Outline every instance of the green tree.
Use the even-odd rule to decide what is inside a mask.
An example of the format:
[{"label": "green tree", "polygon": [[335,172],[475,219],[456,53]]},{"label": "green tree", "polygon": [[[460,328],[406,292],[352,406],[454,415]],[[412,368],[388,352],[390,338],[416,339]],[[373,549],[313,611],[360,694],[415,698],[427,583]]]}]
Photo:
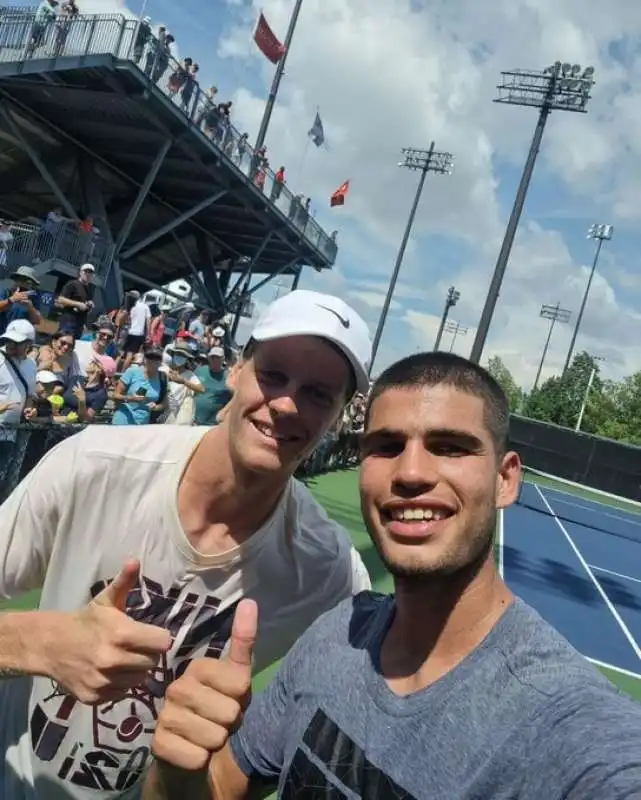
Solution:
[{"label": "green tree", "polygon": [[487,369],[504,391],[508,399],[511,413],[519,410],[522,404],[523,398],[523,391],[517,384],[511,372],[499,356],[493,356],[489,360]]},{"label": "green tree", "polygon": [[602,436],[634,444],[641,444],[641,372],[638,372],[618,382],[610,381],[604,384],[603,399],[596,422],[596,432]]},{"label": "green tree", "polygon": [[608,400],[604,393],[604,383],[600,376],[598,362],[585,351],[576,355],[564,376],[555,376],[548,379],[536,390],[530,393],[527,404],[528,415],[534,418],[566,427],[575,428],[593,369],[595,371],[581,428],[584,432],[595,433],[601,426],[606,415]]}]

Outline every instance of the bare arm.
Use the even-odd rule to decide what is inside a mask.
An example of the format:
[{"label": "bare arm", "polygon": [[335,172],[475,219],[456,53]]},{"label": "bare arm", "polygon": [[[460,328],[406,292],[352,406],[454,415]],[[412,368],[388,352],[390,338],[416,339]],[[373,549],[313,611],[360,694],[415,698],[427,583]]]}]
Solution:
[{"label": "bare arm", "polygon": [[53,642],[57,639],[66,615],[54,612],[28,611],[30,612],[7,612],[0,615],[0,679],[12,678],[26,675],[49,676],[49,664],[48,653]]}]

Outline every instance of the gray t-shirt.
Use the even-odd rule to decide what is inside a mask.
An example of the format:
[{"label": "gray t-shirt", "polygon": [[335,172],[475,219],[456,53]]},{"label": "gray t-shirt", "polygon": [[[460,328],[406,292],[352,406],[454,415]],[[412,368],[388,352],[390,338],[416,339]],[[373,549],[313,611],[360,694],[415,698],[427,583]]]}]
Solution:
[{"label": "gray t-shirt", "polygon": [[380,644],[393,615],[394,598],[364,592],[321,617],[294,646],[271,685],[254,699],[237,734],[231,740],[233,753],[244,774],[278,784],[280,798],[422,798],[434,800],[611,800],[641,798],[641,706],[620,693],[531,608],[517,599],[478,648],[445,676],[422,691],[403,697],[393,694],[381,676],[379,665]]}]

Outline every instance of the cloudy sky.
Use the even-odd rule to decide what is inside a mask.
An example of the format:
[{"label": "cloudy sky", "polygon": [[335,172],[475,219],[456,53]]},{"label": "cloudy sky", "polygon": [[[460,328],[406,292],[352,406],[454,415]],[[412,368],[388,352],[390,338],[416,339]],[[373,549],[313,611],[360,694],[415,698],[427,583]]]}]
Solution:
[{"label": "cloudy sky", "polygon": [[[539,307],[558,302],[576,314],[592,260],[593,243],[585,238],[588,227],[594,222],[614,224],[614,239],[605,245],[577,346],[605,358],[604,375],[617,378],[641,368],[641,234],[641,4],[634,0],[393,0],[304,0],[279,99],[267,140],[271,163],[286,164],[290,188],[310,196],[318,220],[329,231],[338,228],[340,251],[335,269],[323,275],[305,272],[300,286],[338,293],[353,304],[374,330],[419,175],[398,167],[401,147],[428,147],[430,142],[456,155],[455,170],[452,176],[429,175],[376,366],[381,367],[402,354],[432,347],[448,286],[455,284],[462,298],[450,316],[469,329],[456,343],[455,351],[468,356],[536,120],[536,110],[493,104],[501,70],[520,68],[541,69],[557,60],[594,66],[596,82],[588,115],[558,112],[551,115],[484,356],[499,354],[526,387],[532,382],[548,328]],[[221,97],[234,100],[236,126],[256,134],[274,69],[255,48],[250,35],[260,7],[282,40],[295,0],[147,0],[146,13],[175,33],[180,52],[199,61],[204,82],[218,85]],[[557,327],[544,375],[561,369],[572,326]],[[307,134],[318,106],[326,129],[327,147],[305,151]],[[347,178],[352,188],[344,208],[329,209],[328,195]],[[123,10],[115,0],[79,0],[83,10]],[[260,294],[262,302],[274,297],[274,288]]]}]

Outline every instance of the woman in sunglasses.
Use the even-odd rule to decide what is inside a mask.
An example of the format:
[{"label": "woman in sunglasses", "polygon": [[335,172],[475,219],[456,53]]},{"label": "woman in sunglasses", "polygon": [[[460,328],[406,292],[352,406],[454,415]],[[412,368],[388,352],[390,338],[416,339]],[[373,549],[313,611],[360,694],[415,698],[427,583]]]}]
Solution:
[{"label": "woman in sunglasses", "polygon": [[38,371],[45,370],[54,373],[61,383],[58,391],[63,392],[75,384],[80,373],[80,366],[77,357],[74,352],[75,340],[73,334],[63,329],[54,333],[49,344],[42,346],[39,350],[37,358]]}]

